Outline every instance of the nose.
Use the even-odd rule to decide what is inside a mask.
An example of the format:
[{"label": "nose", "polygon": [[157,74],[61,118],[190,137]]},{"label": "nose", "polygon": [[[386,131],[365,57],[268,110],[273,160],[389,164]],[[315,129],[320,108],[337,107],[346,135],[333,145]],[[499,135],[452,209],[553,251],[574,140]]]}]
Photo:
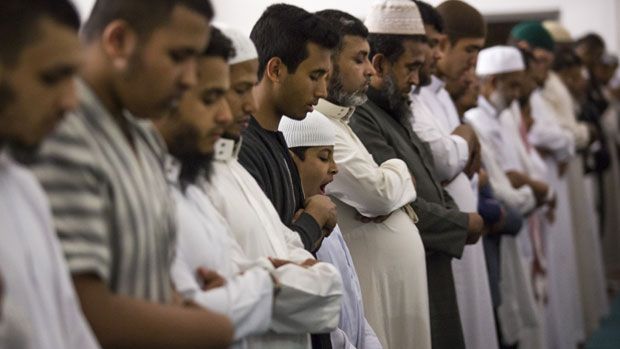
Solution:
[{"label": "nose", "polygon": [[243,105],[243,109],[244,113],[249,114],[254,114],[256,111],[257,107],[253,92],[253,90],[248,92],[244,98]]},{"label": "nose", "polygon": [[366,58],[365,63],[365,67],[364,74],[366,77],[370,77],[376,75],[376,71],[368,58]]},{"label": "nose", "polygon": [[68,79],[65,86],[61,90],[61,95],[59,101],[59,105],[63,112],[71,111],[77,108],[78,104],[78,100],[75,81],[74,79]]},{"label": "nose", "polygon": [[439,48],[435,48],[434,51],[433,58],[437,61],[441,60],[443,57],[443,53]]},{"label": "nose", "polygon": [[182,69],[181,73],[180,82],[181,87],[185,90],[189,89],[197,84],[197,59],[190,59],[182,65]]},{"label": "nose", "polygon": [[327,75],[327,74],[321,78],[317,84],[315,92],[315,97],[318,98],[326,98],[327,96],[327,88],[329,79]]},{"label": "nose", "polygon": [[219,110],[216,116],[216,122],[221,126],[228,126],[233,120],[232,112],[228,103],[225,99],[222,99],[219,109]]},{"label": "nose", "polygon": [[408,83],[411,85],[418,85],[419,83],[419,70],[414,71],[416,72],[412,72],[409,76]]},{"label": "nose", "polygon": [[333,157],[330,161],[330,165],[329,172],[330,174],[335,175],[339,172],[338,167],[334,160],[333,161]]}]

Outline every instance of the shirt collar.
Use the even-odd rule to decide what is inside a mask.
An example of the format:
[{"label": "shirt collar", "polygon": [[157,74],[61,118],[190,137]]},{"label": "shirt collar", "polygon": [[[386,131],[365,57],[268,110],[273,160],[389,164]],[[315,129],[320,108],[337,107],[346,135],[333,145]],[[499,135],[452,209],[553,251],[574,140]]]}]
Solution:
[{"label": "shirt collar", "polygon": [[436,76],[432,74],[431,78],[431,82],[428,86],[429,89],[436,93],[437,93],[445,86],[445,82]]},{"label": "shirt collar", "polygon": [[214,160],[222,162],[227,162],[232,160],[236,160],[240,151],[242,143],[242,137],[237,141],[230,139],[225,138],[221,138],[215,143],[214,150]]},{"label": "shirt collar", "polygon": [[330,118],[339,120],[347,123],[354,112],[356,107],[345,107],[337,105],[328,101],[324,99],[320,99],[318,103],[314,109]]},{"label": "shirt collar", "polygon": [[478,107],[482,109],[483,111],[489,115],[492,115],[493,117],[497,117],[499,116],[499,112],[486,98],[481,95],[480,95],[478,99]]}]

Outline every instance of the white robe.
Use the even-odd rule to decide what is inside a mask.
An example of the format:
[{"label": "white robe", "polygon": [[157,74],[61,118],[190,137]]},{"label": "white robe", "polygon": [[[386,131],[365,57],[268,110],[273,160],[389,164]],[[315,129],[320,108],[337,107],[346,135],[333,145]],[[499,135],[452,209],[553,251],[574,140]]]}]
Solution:
[{"label": "white robe", "polygon": [[[379,166],[348,125],[348,119],[353,112],[353,108],[345,108],[320,100],[314,111],[326,115],[336,130],[336,143],[334,149],[334,158],[340,170],[326,190],[337,204],[339,225],[353,259],[362,290],[366,316],[385,349],[395,349],[411,347],[424,349],[431,347],[431,341],[425,252],[411,209],[408,214],[403,208],[416,199],[416,193],[410,173],[405,163],[398,159],[388,160]],[[356,219],[357,212],[368,217],[373,217],[391,214],[383,223],[363,223]]]},{"label": "white robe", "polygon": [[[477,185],[473,185],[463,172],[469,156],[467,144],[463,138],[450,134],[461,124],[456,109],[441,81],[433,76],[432,84],[421,89],[419,94],[412,93],[412,128],[421,139],[430,145],[435,160],[435,168],[442,182],[449,181],[446,190],[453,197],[461,212],[477,212]],[[457,299],[466,348],[497,348],[498,344],[485,257],[481,239],[475,244],[466,246],[460,259],[453,259],[452,264]]]},{"label": "white robe", "polygon": [[[239,148],[237,143],[237,147],[227,147],[235,151],[214,162],[212,178],[200,186],[205,190],[214,206],[224,218],[230,227],[229,231],[250,260],[267,257],[283,259],[298,263],[315,258],[305,250],[298,234],[287,227],[282,223],[274,207],[252,176],[236,161],[236,155]],[[309,333],[323,333],[330,332],[338,327],[343,289],[341,276],[333,265],[320,262],[311,267],[303,268],[293,264],[288,264],[273,271],[282,287],[276,298],[270,332],[262,338],[263,345],[252,347],[269,349],[276,348],[308,348],[310,344]]]},{"label": "white robe", "polygon": [[605,204],[603,208],[605,219],[603,230],[603,240],[605,263],[608,273],[613,274],[620,272],[620,228],[620,187],[620,154],[618,154],[618,146],[620,146],[620,130],[619,125],[620,101],[613,101],[612,105],[604,115],[602,119],[603,127],[606,133],[608,147],[611,159],[610,167],[606,172],[603,177],[604,188],[606,189],[605,196]]},{"label": "white robe", "polygon": [[4,307],[0,323],[0,348],[92,349],[100,348],[83,314],[53,227],[48,201],[39,184],[30,172],[13,161],[8,154],[0,152],[0,266],[5,288]]},{"label": "white robe", "polygon": [[[566,175],[566,179],[568,190],[568,198],[572,220],[578,277],[583,308],[583,318],[585,326],[585,337],[590,336],[598,326],[601,319],[608,311],[608,305],[606,291],[606,284],[602,250],[598,220],[593,206],[586,199],[586,186],[582,156],[576,156],[571,159]],[[551,108],[560,127],[570,132],[575,140],[576,148],[582,148],[588,145],[589,138],[588,128],[585,123],[576,121],[574,102],[567,88],[555,73],[551,73],[541,93],[544,100]]]},{"label": "white robe", "polygon": [[[529,258],[524,253],[523,245],[528,245],[529,229],[525,223],[521,232],[516,237],[502,236],[500,247],[500,264],[501,276],[500,283],[501,303],[497,310],[501,333],[507,345],[519,341],[521,346],[525,342],[533,344],[532,348],[540,347],[541,340],[537,338],[530,338],[532,334],[541,334],[542,318],[535,302],[530,274]],[[482,162],[489,176],[489,180],[497,199],[506,205],[515,209],[525,216],[531,213],[536,204],[532,189],[526,186],[516,189],[511,184],[506,175],[506,171],[519,169],[518,158],[511,148],[510,139],[505,137],[499,119],[499,112],[481,95],[478,100],[478,107],[468,111],[465,115],[465,120],[473,126],[480,140],[482,148]]]}]

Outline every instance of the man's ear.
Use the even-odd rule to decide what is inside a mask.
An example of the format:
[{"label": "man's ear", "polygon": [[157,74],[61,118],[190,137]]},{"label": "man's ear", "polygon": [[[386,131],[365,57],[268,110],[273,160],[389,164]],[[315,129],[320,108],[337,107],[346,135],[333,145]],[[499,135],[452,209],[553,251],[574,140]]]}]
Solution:
[{"label": "man's ear", "polygon": [[388,61],[386,57],[382,54],[378,53],[373,56],[373,57],[371,61],[373,67],[375,71],[375,76],[381,78],[382,78],[387,71],[387,67]]},{"label": "man's ear", "polygon": [[287,68],[279,57],[272,57],[267,63],[266,68],[264,73],[266,78],[273,82],[280,82],[284,76],[287,72]]},{"label": "man's ear", "polygon": [[106,26],[101,37],[102,46],[104,51],[110,59],[116,69],[123,70],[127,68],[131,56],[135,53],[138,40],[137,34],[129,25],[125,20],[114,20]]},{"label": "man's ear", "polygon": [[531,51],[531,47],[527,41],[523,40],[519,40],[516,44],[517,47],[523,50],[527,51]]}]

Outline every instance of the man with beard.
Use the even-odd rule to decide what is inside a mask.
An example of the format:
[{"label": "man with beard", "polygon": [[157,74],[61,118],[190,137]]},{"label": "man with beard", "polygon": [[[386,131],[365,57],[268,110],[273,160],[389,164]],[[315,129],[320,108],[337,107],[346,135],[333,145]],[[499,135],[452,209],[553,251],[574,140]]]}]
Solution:
[{"label": "man with beard", "polygon": [[[477,177],[473,184],[469,180],[478,170],[480,165],[478,140],[471,126],[462,124],[450,95],[444,87],[447,83],[436,76],[438,61],[449,59],[462,51],[457,48],[466,40],[453,34],[466,29],[473,31],[472,27],[485,27],[485,23],[475,9],[461,2],[448,2],[442,5],[449,15],[445,24],[448,35],[443,34],[444,24],[441,16],[436,9],[425,3],[418,1],[429,40],[426,46],[426,61],[420,72],[420,85],[411,94],[413,116],[411,120],[413,130],[419,138],[430,145],[435,162],[435,169],[439,179],[453,198],[462,212],[477,213],[478,209]],[[453,260],[452,265],[458,304],[466,347],[475,348],[497,348],[497,342],[494,329],[492,303],[483,245],[481,241],[464,249],[463,256],[458,260]],[[473,19],[465,24],[456,23],[451,11],[458,11],[464,17]],[[457,79],[464,81],[470,78],[469,69],[460,73]],[[480,31],[481,39],[477,37],[473,42],[484,41],[484,31]],[[452,44],[456,49],[450,50],[445,48]],[[467,28],[453,28],[461,25]],[[451,76],[443,75],[444,80]]]},{"label": "man with beard", "polygon": [[[179,118],[170,117],[167,138],[172,153],[182,151],[180,138],[189,140],[182,156],[176,155],[182,162],[182,168],[194,168],[206,172],[193,179],[183,195],[178,196],[186,205],[190,202],[201,218],[192,220],[209,226],[208,235],[217,240],[229,240],[227,244],[236,246],[231,256],[203,239],[181,240],[185,274],[189,279],[198,262],[212,268],[218,265],[233,264],[233,270],[247,269],[249,263],[240,260],[262,261],[262,268],[266,268],[276,280],[278,290],[274,293],[273,307],[261,310],[271,312],[272,317],[262,324],[255,318],[251,321],[269,331],[258,336],[247,337],[245,341],[249,347],[276,349],[307,348],[310,342],[308,332],[322,333],[331,331],[337,326],[340,310],[342,287],[340,275],[332,265],[318,262],[304,248],[299,236],[282,223],[272,204],[251,174],[236,161],[241,141],[241,135],[247,126],[248,118],[256,109],[252,90],[257,80],[258,56],[253,43],[249,38],[231,29],[225,29],[225,33],[232,39],[236,53],[230,62],[230,86],[220,100],[229,105],[233,118],[232,123],[226,123],[225,110],[220,111],[220,117],[216,118],[214,107],[202,106],[205,102],[202,96],[210,96],[201,87],[191,92],[181,109]],[[206,69],[202,75],[200,87],[227,67],[210,66],[208,61],[217,61],[220,66],[225,62],[219,57],[205,57],[199,66]],[[230,303],[233,308],[238,307],[245,312],[249,299],[238,304]],[[195,281],[187,280],[191,289],[201,293]],[[205,136],[203,141],[190,134],[200,130]],[[173,131],[176,128],[188,130],[189,137]],[[224,270],[229,281],[233,273],[228,265]],[[213,165],[212,174],[205,170]],[[202,297],[209,298],[207,291]],[[248,311],[250,317],[257,316]]]},{"label": "man with beard", "polygon": [[[103,347],[161,348],[228,347],[232,337],[232,326],[226,317],[193,306],[168,304],[173,300],[170,271],[175,249],[176,235],[173,203],[162,168],[163,146],[158,134],[146,120],[156,119],[166,114],[184,92],[196,83],[196,58],[208,43],[209,22],[214,14],[210,2],[203,0],[148,1],[100,0],[95,3],[91,16],[83,28],[86,60],[78,86],[79,108],[62,122],[52,136],[43,143],[39,161],[34,168],[49,196],[55,220],[55,226],[85,314]],[[53,80],[58,75],[42,76],[43,81]]]},{"label": "man with beard", "polygon": [[0,3],[0,39],[3,44],[0,50],[0,227],[0,264],[2,271],[0,283],[0,348],[12,348],[95,349],[99,346],[82,313],[60,247],[53,230],[49,204],[41,187],[33,175],[18,161],[32,156],[45,136],[61,121],[65,113],[75,108],[77,104],[73,79],[81,62],[80,47],[77,35],[79,16],[69,1],[34,1],[8,0]]},{"label": "man with beard", "polygon": [[250,35],[256,46],[259,57],[259,82],[256,88],[257,108],[250,120],[239,155],[239,162],[250,172],[273,203],[283,222],[299,234],[307,250],[313,252],[318,249],[323,238],[336,224],[335,206],[328,197],[321,195],[306,198],[301,187],[300,179],[281,134],[277,129],[283,114],[301,121],[326,92],[331,52],[337,44],[339,38],[329,25],[315,15],[295,6],[284,4],[276,4],[267,8],[254,26]]},{"label": "man with beard", "polygon": [[[333,56],[334,73],[330,81],[328,97],[320,100],[313,113],[322,114],[328,118],[336,133],[333,157],[339,169],[339,173],[331,184],[323,189],[335,200],[339,211],[340,228],[350,251],[359,278],[364,308],[368,321],[376,333],[384,348],[402,348],[407,347],[430,348],[430,330],[428,314],[428,296],[423,245],[414,222],[414,213],[408,205],[417,198],[413,180],[405,164],[399,159],[387,160],[378,165],[348,125],[351,116],[356,108],[367,100],[365,93],[374,70],[368,58],[370,48],[367,40],[368,29],[356,18],[338,11],[326,11],[319,14],[340,30],[341,43]],[[415,4],[405,1],[386,1],[372,8],[368,20],[371,28],[376,29],[380,26],[388,30],[395,30],[394,26],[385,26],[382,20],[392,14],[400,17],[405,25],[397,29],[408,35],[424,33]]]},{"label": "man with beard", "polygon": [[413,203],[413,207],[419,218],[417,224],[427,252],[426,258],[432,341],[434,348],[464,348],[462,331],[454,287],[451,265],[452,258],[460,258],[466,243],[476,243],[482,230],[482,219],[475,213],[464,213],[459,211],[451,197],[447,194],[437,179],[431,151],[411,129],[411,113],[408,96],[413,85],[419,84],[418,73],[424,61],[426,40],[419,13],[417,17],[419,29],[411,35],[401,35],[398,30],[384,30],[385,26],[394,29],[388,18],[382,18],[383,22],[371,29],[369,39],[373,66],[377,73],[371,79],[371,85],[367,93],[369,101],[355,110],[350,122],[351,127],[371,154],[377,163],[396,158],[403,160],[416,178],[417,198]]}]

